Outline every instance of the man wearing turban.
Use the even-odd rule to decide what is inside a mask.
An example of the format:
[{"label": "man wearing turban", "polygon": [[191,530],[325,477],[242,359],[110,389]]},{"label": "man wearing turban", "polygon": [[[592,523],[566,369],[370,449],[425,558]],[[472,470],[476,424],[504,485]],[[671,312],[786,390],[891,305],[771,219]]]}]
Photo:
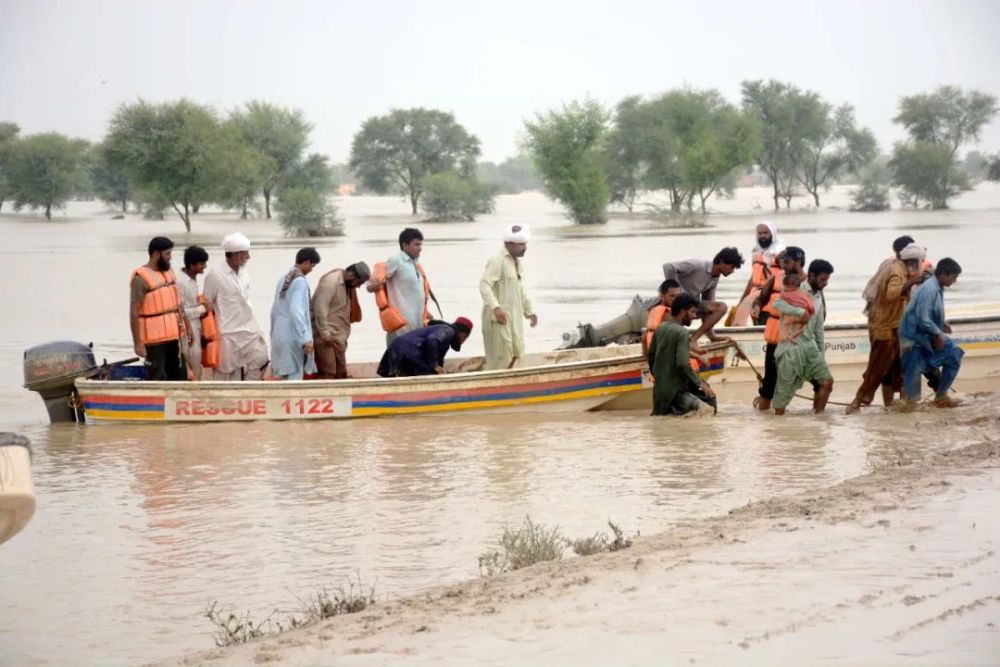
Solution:
[{"label": "man wearing turban", "polygon": [[237,232],[225,237],[222,242],[225,258],[225,262],[207,275],[203,292],[205,299],[214,307],[220,335],[220,360],[213,379],[226,381],[253,380],[263,379],[264,371],[269,364],[268,349],[262,331],[254,315],[249,295],[250,289],[250,279],[245,266],[250,257],[250,241],[244,234]]},{"label": "man wearing turban", "polygon": [[489,259],[481,279],[479,289],[483,299],[482,322],[487,370],[512,368],[524,353],[524,321],[529,320],[531,327],[537,326],[538,320],[526,292],[523,279],[523,266],[521,259],[525,254],[530,236],[530,230],[527,225],[513,225],[507,228],[503,236],[504,247],[501,251]]},{"label": "man wearing turban", "polygon": [[869,314],[868,328],[871,345],[868,361],[862,383],[847,410],[848,413],[857,412],[861,406],[871,405],[876,391],[881,385],[884,405],[891,405],[895,394],[901,392],[903,383],[900,353],[899,326],[913,287],[922,283],[926,276],[919,270],[926,255],[925,249],[911,242],[898,251],[897,256],[880,275],[873,291],[874,295]]}]

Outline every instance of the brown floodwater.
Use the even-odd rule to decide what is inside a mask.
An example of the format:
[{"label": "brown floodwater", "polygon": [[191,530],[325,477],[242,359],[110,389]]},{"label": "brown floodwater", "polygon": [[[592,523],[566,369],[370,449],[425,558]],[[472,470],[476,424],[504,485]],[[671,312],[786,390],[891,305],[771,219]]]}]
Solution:
[{"label": "brown floodwater", "polygon": [[[396,595],[477,575],[476,558],[498,535],[503,524],[519,522],[527,514],[577,537],[601,529],[609,517],[629,531],[659,532],[681,518],[713,515],[762,497],[824,486],[868,471],[872,457],[893,456],[902,444],[917,451],[946,448],[964,437],[961,422],[939,429],[937,413],[804,416],[782,422],[754,415],[747,406],[728,403],[714,419],[654,420],[641,413],[578,415],[467,415],[340,422],[101,426],[47,425],[42,401],[20,387],[23,348],[54,338],[93,342],[99,359],[131,356],[126,304],[129,271],[143,262],[149,236],[166,233],[180,245],[204,244],[218,263],[222,234],[240,229],[252,239],[252,295],[260,322],[266,323],[275,283],[304,242],[285,238],[276,224],[211,213],[197,219],[189,236],[179,221],[112,220],[99,204],[77,203],[50,223],[26,216],[0,215],[0,313],[0,428],[25,433],[34,441],[37,514],[22,534],[0,548],[0,664],[131,664],[213,645],[203,612],[213,600],[264,616],[273,608],[293,609],[297,598],[358,573],[382,595]],[[711,256],[725,244],[748,252],[759,213],[718,216],[705,228],[673,229],[641,219],[617,218],[604,227],[576,228],[539,194],[499,198],[497,214],[463,224],[418,224],[426,235],[424,262],[447,319],[463,314],[479,324],[478,276],[505,222],[528,222],[536,232],[528,251],[526,281],[542,322],[526,338],[529,350],[551,349],[580,321],[604,321],[622,312],[634,293],[654,294],[664,260]],[[991,256],[1000,243],[1000,187],[983,186],[944,212],[895,211],[883,214],[795,211],[777,216],[782,237],[835,264],[827,301],[833,315],[850,317],[860,310],[858,293],[897,235],[910,232],[937,258],[950,254],[966,268],[948,304],[995,302],[999,269]],[[402,200],[360,197],[341,201],[348,236],[318,243],[323,271],[362,259],[373,264],[392,253],[400,227],[413,223]],[[350,338],[351,360],[376,359],[384,344],[372,301],[364,301],[365,319]],[[747,212],[768,196],[762,191],[744,191],[718,208]],[[747,269],[722,282],[721,298],[736,297],[746,282]],[[478,354],[483,346],[475,331],[467,351]],[[842,205],[842,190],[829,197]]]}]

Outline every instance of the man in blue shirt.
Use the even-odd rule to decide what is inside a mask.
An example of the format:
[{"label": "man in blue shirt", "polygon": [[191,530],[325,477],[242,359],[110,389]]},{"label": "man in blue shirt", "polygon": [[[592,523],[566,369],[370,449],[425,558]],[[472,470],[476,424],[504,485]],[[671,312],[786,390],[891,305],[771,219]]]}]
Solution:
[{"label": "man in blue shirt", "polygon": [[944,300],[944,289],[953,285],[957,280],[962,270],[958,263],[949,257],[938,261],[934,276],[923,283],[909,302],[900,324],[899,330],[901,361],[904,377],[903,395],[905,400],[912,403],[920,399],[922,374],[940,368],[941,378],[936,390],[935,406],[951,407],[959,403],[947,394],[959,372],[964,353],[948,335],[953,331],[945,321]]},{"label": "man in blue shirt", "polygon": [[429,320],[428,310],[429,289],[426,285],[426,276],[419,261],[424,238],[419,230],[414,228],[406,228],[399,235],[400,252],[385,261],[385,282],[380,281],[375,275],[369,282],[367,290],[374,293],[385,287],[389,304],[398,311],[406,323],[403,327],[387,334],[386,339],[387,348],[397,338],[408,332],[423,328]]}]

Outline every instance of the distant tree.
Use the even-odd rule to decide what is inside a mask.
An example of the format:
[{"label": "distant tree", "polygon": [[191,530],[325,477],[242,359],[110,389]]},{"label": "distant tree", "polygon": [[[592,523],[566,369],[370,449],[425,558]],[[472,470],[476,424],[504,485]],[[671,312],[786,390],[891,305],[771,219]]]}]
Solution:
[{"label": "distant tree", "polygon": [[813,195],[816,207],[820,206],[819,191],[828,184],[847,173],[858,176],[862,168],[871,162],[878,153],[877,141],[870,129],[857,127],[852,105],[846,104],[834,110],[830,104],[821,101],[818,108],[813,109],[821,114],[813,131],[803,137],[803,150],[800,171],[796,174],[807,191]]},{"label": "distant tree", "polygon": [[735,171],[750,165],[760,146],[760,130],[755,118],[748,114],[739,112],[713,91],[698,95],[696,104],[704,105],[698,113],[702,119],[693,132],[688,133],[687,143],[683,145],[682,166],[683,180],[687,189],[699,195],[701,214],[707,214],[706,201],[714,194],[731,188]]},{"label": "distant tree", "polygon": [[933,209],[948,208],[947,200],[969,187],[967,174],[960,167],[957,160],[958,149],[964,144],[977,142],[982,128],[996,116],[998,110],[996,97],[977,91],[965,91],[955,86],[943,86],[932,92],[903,97],[900,102],[900,112],[893,120],[904,127],[910,136],[909,142],[895,144],[891,166],[894,174],[893,181],[901,190],[901,198],[906,205],[917,206],[926,205]]},{"label": "distant tree", "polygon": [[767,81],[758,80],[742,82],[742,100],[743,108],[757,117],[761,130],[760,150],[756,158],[761,170],[772,180],[773,198],[776,212],[780,207],[779,200],[783,198],[788,209],[796,190],[796,183],[805,158],[805,146],[807,141],[817,142],[817,137],[823,130],[823,102],[816,93],[803,91],[792,85],[773,80]]},{"label": "distant tree", "polygon": [[266,218],[271,219],[270,204],[272,193],[290,169],[299,161],[308,142],[308,136],[313,127],[305,120],[301,111],[283,108],[267,102],[255,100],[245,104],[244,108],[233,112],[230,117],[241,128],[245,141],[263,155],[260,161],[262,177],[261,189],[264,197]]},{"label": "distant tree", "polygon": [[177,102],[154,104],[141,100],[133,104],[121,105],[110,121],[107,142],[111,149],[123,158],[127,173],[136,187],[142,190],[144,202],[168,202],[182,220],[188,232],[191,228],[191,216],[194,206],[218,200],[226,180],[230,142],[214,111],[210,108],[183,99]]},{"label": "distant tree", "polygon": [[896,143],[890,164],[893,174],[893,183],[900,188],[900,199],[904,206],[913,207],[927,207],[935,210],[948,208],[947,200],[970,188],[967,177],[954,158],[948,145],[919,141]]},{"label": "distant tree", "polygon": [[93,146],[90,158],[90,182],[94,195],[107,204],[119,207],[122,213],[126,213],[128,209],[128,204],[132,197],[132,189],[131,182],[127,173],[123,156],[117,154],[107,141]]},{"label": "distant tree", "polygon": [[1000,181],[1000,154],[993,156],[990,162],[987,174],[987,178],[992,181]]},{"label": "distant tree", "polygon": [[998,110],[996,97],[979,91],[966,91],[956,86],[942,86],[932,92],[908,96],[901,99],[899,112],[893,120],[904,127],[912,140],[948,147],[953,157],[963,144],[978,142],[982,128],[994,118]]},{"label": "distant tree", "polygon": [[886,163],[882,160],[873,160],[870,164],[860,170],[858,187],[850,192],[851,202],[850,210],[858,212],[871,212],[888,210],[891,206],[889,196],[890,190],[889,186],[891,174]]},{"label": "distant tree", "polygon": [[608,165],[613,200],[623,203],[630,209],[638,189],[667,191],[671,212],[679,212],[684,205],[692,211],[695,197],[699,198],[702,212],[707,212],[707,200],[732,182],[733,170],[750,165],[759,147],[759,128],[752,114],[739,111],[725,101],[716,90],[676,89],[645,101],[639,98],[626,98],[618,106],[613,129],[607,143]]},{"label": "distant tree", "polygon": [[430,173],[454,172],[466,177],[473,175],[480,152],[479,140],[457,122],[452,114],[437,110],[421,108],[391,110],[387,115],[368,118],[353,139],[349,166],[365,187],[379,194],[400,194],[408,197],[414,216],[418,211],[418,203],[422,193],[422,179]]},{"label": "distant tree", "polygon": [[11,158],[13,147],[17,139],[20,129],[17,124],[10,122],[0,122],[0,211],[2,211],[3,204],[10,197],[11,191],[11,187],[9,183],[8,176],[10,166],[9,162]]},{"label": "distant tree", "polygon": [[634,202],[643,185],[644,171],[644,130],[643,117],[640,111],[642,100],[640,96],[629,96],[620,101],[616,107],[606,143],[606,166],[611,204],[623,204],[631,214],[633,210]]},{"label": "distant tree", "polygon": [[990,166],[990,159],[985,155],[979,151],[974,150],[966,153],[962,161],[962,167],[966,174],[971,185],[972,184],[979,183],[988,177]]},{"label": "distant tree", "polygon": [[339,236],[343,234],[342,222],[335,206],[327,200],[325,195],[306,187],[293,187],[282,191],[276,202],[279,222],[288,235],[312,237],[331,236]]},{"label": "distant tree", "polygon": [[496,185],[481,182],[474,178],[466,178],[451,172],[425,176],[422,185],[423,194],[421,206],[431,221],[473,221],[477,214],[492,213],[495,209],[495,201]]},{"label": "distant tree", "polygon": [[25,137],[14,143],[7,171],[7,178],[15,210],[20,210],[25,207],[33,209],[43,209],[47,220],[51,220],[51,210],[62,206],[86,186],[87,174],[86,168],[89,143],[80,139],[73,139],[57,133],[44,133]]},{"label": "distant tree", "polygon": [[505,194],[514,194],[531,190],[540,190],[543,186],[530,156],[521,154],[508,158],[499,164],[487,161],[478,163],[476,173],[477,179],[483,183],[491,183],[495,185],[498,192]]},{"label": "distant tree", "polygon": [[336,185],[334,170],[330,165],[327,156],[317,153],[312,153],[302,160],[293,165],[288,171],[285,178],[284,188],[302,187],[311,189],[325,195],[332,191]]},{"label": "distant tree", "polygon": [[605,170],[604,140],[607,132],[608,114],[597,102],[589,99],[582,102],[572,102],[559,110],[536,115],[535,121],[525,121],[527,133],[525,148],[532,157],[549,195],[564,205],[575,222],[582,224],[606,223],[610,191]]},{"label": "distant tree", "polygon": [[224,156],[220,178],[213,200],[225,209],[239,209],[241,219],[248,219],[252,211],[259,214],[261,210],[258,197],[261,192],[261,185],[265,178],[265,168],[271,161],[246,141],[240,125],[231,118],[223,123],[219,142],[220,150]]}]

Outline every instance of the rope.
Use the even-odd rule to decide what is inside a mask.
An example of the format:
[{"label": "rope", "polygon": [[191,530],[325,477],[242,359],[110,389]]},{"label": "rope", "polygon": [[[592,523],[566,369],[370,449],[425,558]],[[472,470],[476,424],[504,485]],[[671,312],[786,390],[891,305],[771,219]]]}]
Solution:
[{"label": "rope", "polygon": [[[734,345],[736,350],[736,358],[745,360],[754,373],[758,381],[759,385],[763,385],[763,377],[750,360],[749,358],[738,343],[739,342],[734,341]],[[826,404],[848,407],[852,404],[828,400]],[[812,398],[795,392],[795,397],[809,401],[813,400]],[[871,407],[869,406],[861,406],[864,407]]]}]

